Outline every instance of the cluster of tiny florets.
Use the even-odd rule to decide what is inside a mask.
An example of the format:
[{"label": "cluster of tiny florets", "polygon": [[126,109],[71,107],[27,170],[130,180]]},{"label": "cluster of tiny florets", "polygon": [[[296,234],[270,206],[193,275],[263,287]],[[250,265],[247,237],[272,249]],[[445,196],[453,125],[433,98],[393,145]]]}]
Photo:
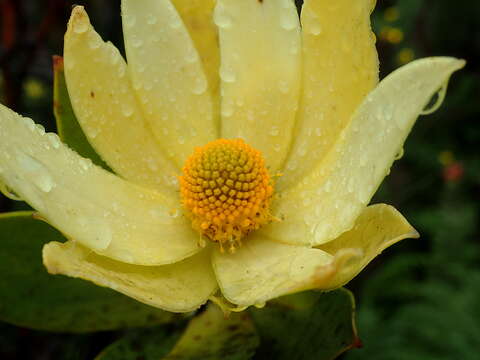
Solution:
[{"label": "cluster of tiny florets", "polygon": [[195,150],[193,154],[187,160],[183,169],[183,174],[180,178],[180,186],[183,205],[192,221],[193,228],[209,239],[220,244],[222,251],[225,245],[232,251],[241,244],[241,239],[246,235],[272,219],[268,209],[273,192],[272,184],[261,153],[239,139],[230,140],[220,139]]}]

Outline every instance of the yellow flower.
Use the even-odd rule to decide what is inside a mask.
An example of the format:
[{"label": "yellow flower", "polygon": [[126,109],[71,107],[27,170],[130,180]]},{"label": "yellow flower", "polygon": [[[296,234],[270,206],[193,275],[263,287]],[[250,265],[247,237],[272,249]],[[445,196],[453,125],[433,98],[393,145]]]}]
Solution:
[{"label": "yellow flower", "polygon": [[[444,88],[451,74],[465,63],[453,58],[430,58],[412,62],[377,84],[378,64],[369,18],[374,0],[305,0],[300,21],[292,0],[216,0],[141,0],[122,0],[122,17],[128,66],[113,44],[100,40],[82,6],[74,7],[65,38],[64,60],[68,90],[77,117],[90,143],[117,175],[101,169],[64,146],[55,134],[49,134],[5,107],[0,107],[0,176],[2,181],[28,202],[51,224],[62,231],[69,242],[46,244],[42,255],[48,271],[83,278],[116,290],[145,303],[171,311],[182,312],[193,310],[218,293],[237,306],[260,305],[271,298],[306,289],[332,289],[344,285],[385,248],[404,238],[419,235],[393,207],[382,204],[367,206],[395,159],[415,121],[438,90]],[[189,185],[182,189],[182,201],[178,181],[182,167],[195,150],[206,156],[206,163],[219,161],[205,146],[216,139],[243,139],[253,150],[226,150],[229,159],[261,155],[250,179],[262,173],[259,183],[251,179],[252,189],[262,182],[256,209],[260,217],[240,217],[235,199],[230,213],[202,214]],[[209,169],[201,160],[189,162],[181,179],[190,184]],[[213,203],[221,198],[216,185],[212,185]],[[242,160],[228,162],[234,170]],[[229,215],[237,227],[228,227]],[[269,170],[263,173],[261,157]]]}]

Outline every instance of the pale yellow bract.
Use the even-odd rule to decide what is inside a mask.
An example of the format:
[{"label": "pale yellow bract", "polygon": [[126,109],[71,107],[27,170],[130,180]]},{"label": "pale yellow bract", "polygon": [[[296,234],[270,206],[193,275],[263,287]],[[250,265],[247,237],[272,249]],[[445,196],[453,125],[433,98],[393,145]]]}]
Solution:
[{"label": "pale yellow bract", "polygon": [[[214,296],[221,295],[237,307],[259,305],[275,297],[307,289],[331,290],[347,283],[385,248],[404,238],[419,236],[417,232],[393,207],[383,204],[367,205],[402,148],[406,136],[435,93],[444,88],[451,74],[465,65],[462,60],[444,57],[417,60],[399,69],[378,84],[378,61],[369,19],[375,0],[305,0],[299,20],[293,0],[122,0],[122,17],[128,66],[114,45],[103,41],[94,30],[83,7],[74,7],[65,37],[64,61],[68,90],[76,116],[91,144],[117,175],[108,172],[73,152],[53,134],[47,134],[38,126],[1,105],[0,110],[0,178],[70,240],[65,243],[50,243],[43,248],[43,261],[49,272],[83,278],[116,290],[152,306],[176,312],[192,311]],[[277,220],[248,235],[234,253],[221,252],[216,244],[199,247],[199,238],[181,208],[177,177],[185,160],[195,149],[217,138],[240,138],[261,152],[272,176],[279,173],[270,211]]]}]

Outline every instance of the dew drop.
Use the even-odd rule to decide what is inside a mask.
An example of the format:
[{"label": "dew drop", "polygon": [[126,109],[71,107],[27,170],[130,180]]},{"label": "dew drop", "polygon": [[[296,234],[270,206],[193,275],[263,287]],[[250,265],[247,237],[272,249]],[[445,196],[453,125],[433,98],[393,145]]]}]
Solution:
[{"label": "dew drop", "polygon": [[206,79],[202,77],[197,77],[195,80],[194,86],[191,89],[193,93],[199,95],[204,93],[207,89],[208,84],[207,83]]},{"label": "dew drop", "polygon": [[283,15],[282,15],[280,19],[280,23],[282,28],[288,31],[292,30],[296,28],[298,23],[298,17],[296,13],[297,12],[289,11],[285,11]]},{"label": "dew drop", "polygon": [[51,191],[54,187],[56,185],[53,178],[46,167],[40,162],[29,155],[23,153],[19,153],[18,160],[19,165],[29,176],[34,185],[42,191],[47,193]]},{"label": "dew drop", "polygon": [[299,48],[296,44],[293,44],[290,48],[290,54],[294,55],[298,54]]},{"label": "dew drop", "polygon": [[131,41],[133,47],[137,48],[142,46],[143,45],[143,41],[141,39],[137,38],[133,38]]},{"label": "dew drop", "polygon": [[278,126],[272,126],[272,128],[270,130],[269,134],[272,136],[278,136],[279,134],[279,130]]},{"label": "dew drop", "polygon": [[226,29],[231,27],[232,25],[232,19],[229,14],[227,14],[225,7],[222,5],[217,5],[214,12],[214,17],[213,15],[214,22],[219,28],[223,28]]},{"label": "dew drop", "polygon": [[128,103],[123,103],[121,106],[121,110],[123,115],[127,117],[133,116],[132,115],[134,111],[133,107]]},{"label": "dew drop", "polygon": [[354,181],[353,179],[349,179],[347,183],[347,190],[350,194],[351,193],[354,191]]},{"label": "dew drop", "polygon": [[309,29],[311,34],[315,36],[317,36],[321,34],[323,30],[319,22],[318,21],[314,21],[311,25]]},{"label": "dew drop", "polygon": [[53,133],[48,133],[47,136],[50,143],[54,149],[58,149],[60,147],[61,143],[59,138],[57,134]]},{"label": "dew drop", "polygon": [[298,150],[299,157],[300,156],[302,157],[306,155],[307,151],[305,144],[301,146],[300,147]]},{"label": "dew drop", "polygon": [[34,131],[35,127],[35,123],[29,118],[27,118],[23,117],[22,120],[27,127],[30,131]]},{"label": "dew drop", "polygon": [[233,107],[231,103],[225,102],[221,108],[221,115],[225,117],[229,117],[233,115],[234,111]]},{"label": "dew drop", "polygon": [[149,14],[147,17],[147,24],[152,25],[156,24],[157,22],[157,18],[153,14]]},{"label": "dew drop", "polygon": [[90,159],[82,158],[79,160],[79,164],[81,168],[85,171],[87,171],[92,165],[92,163]]},{"label": "dew drop", "polygon": [[290,91],[288,82],[284,80],[280,80],[278,83],[278,86],[281,93],[287,94]]},{"label": "dew drop", "polygon": [[35,127],[37,131],[40,135],[45,135],[45,128],[40,124],[35,124]]},{"label": "dew drop", "polygon": [[82,21],[75,21],[73,25],[73,31],[78,34],[80,34],[85,33],[88,29],[88,22],[84,20],[80,20]]},{"label": "dew drop", "polygon": [[192,48],[185,57],[185,61],[188,63],[193,63],[197,61],[198,61],[198,55],[194,48]]},{"label": "dew drop", "polygon": [[95,139],[98,135],[99,131],[99,128],[95,126],[91,126],[93,127],[88,127],[86,130],[86,132],[91,139]]},{"label": "dew drop", "polygon": [[253,305],[255,306],[255,307],[260,309],[265,307],[266,303],[264,302],[260,302]]},{"label": "dew drop", "polygon": [[232,83],[236,81],[236,76],[233,70],[229,69],[224,66],[223,65],[220,69],[219,73],[220,77],[224,82],[228,83]]},{"label": "dew drop", "polygon": [[123,15],[123,21],[126,26],[127,27],[131,28],[132,27],[136,24],[136,17],[132,15]]},{"label": "dew drop", "polygon": [[[93,224],[89,224],[90,227],[95,229],[94,238],[95,243],[90,246],[100,250],[105,250],[110,244],[112,240],[113,234],[112,236],[112,231],[110,227],[106,222],[98,220]],[[107,214],[105,212],[104,217],[107,217]]]},{"label": "dew drop", "polygon": [[255,114],[253,110],[248,110],[247,113],[247,121],[251,123],[255,120]]},{"label": "dew drop", "polygon": [[360,155],[359,163],[361,167],[362,167],[366,166],[368,159],[368,157],[366,153],[364,152],[363,151]]},{"label": "dew drop", "polygon": [[178,29],[180,28],[182,24],[180,18],[176,17],[173,17],[171,20],[170,24],[169,24],[172,29]]},{"label": "dew drop", "polygon": [[332,184],[331,180],[327,180],[324,186],[325,193],[326,192],[328,193],[331,192],[332,188]]},{"label": "dew drop", "polygon": [[151,171],[156,172],[158,170],[158,166],[156,162],[155,163],[154,159],[149,158],[151,159],[148,159],[147,164],[148,167]]},{"label": "dew drop", "polygon": [[295,170],[296,169],[298,165],[296,161],[290,161],[287,166],[287,169],[291,171]]}]

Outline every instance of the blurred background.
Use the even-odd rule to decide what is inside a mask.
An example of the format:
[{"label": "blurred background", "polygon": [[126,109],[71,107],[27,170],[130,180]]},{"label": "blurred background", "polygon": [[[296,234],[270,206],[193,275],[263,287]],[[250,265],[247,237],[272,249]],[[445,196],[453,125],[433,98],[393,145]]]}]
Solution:
[{"label": "blurred background", "polygon": [[[478,359],[480,346],[480,121],[480,2],[467,0],[379,0],[372,19],[381,63],[381,77],[416,58],[439,55],[457,56],[467,60],[466,68],[453,76],[444,105],[436,113],[419,119],[406,144],[403,158],[395,165],[373,201],[393,204],[406,216],[422,235],[419,240],[407,240],[389,249],[348,286],[356,295],[358,329],[364,348],[352,350],[342,358],[348,360],[371,359],[436,359]],[[62,54],[63,35],[73,2],[68,0],[0,0],[0,102],[44,125],[49,132],[55,130],[52,108],[52,54]],[[113,333],[82,335],[50,334],[16,327],[0,322],[0,359],[89,359],[117,336]],[[85,5],[98,32],[123,50],[118,0],[79,1],[75,4]],[[25,204],[11,201],[0,195],[0,212],[25,209]]]}]

